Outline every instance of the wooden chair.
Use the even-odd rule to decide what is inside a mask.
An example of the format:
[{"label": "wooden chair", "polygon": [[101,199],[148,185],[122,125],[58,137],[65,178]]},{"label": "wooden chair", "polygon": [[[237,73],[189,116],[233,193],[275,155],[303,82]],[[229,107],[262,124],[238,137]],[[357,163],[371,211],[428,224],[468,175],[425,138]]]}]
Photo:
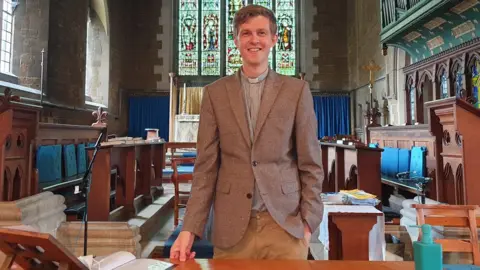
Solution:
[{"label": "wooden chair", "polygon": [[[480,265],[480,255],[477,228],[477,221],[476,212],[480,207],[476,205],[435,205],[415,204],[411,206],[417,211],[417,224],[419,225],[428,224],[433,226],[454,227],[459,227],[468,228],[470,235],[470,240],[456,239],[435,239],[434,242],[441,244],[444,252],[451,252],[472,253],[473,263],[475,265]],[[420,230],[419,240],[421,239],[422,235]]]},{"label": "wooden chair", "polygon": [[183,204],[181,200],[181,195],[190,195],[190,191],[184,191],[180,190],[180,183],[187,183],[193,180],[193,166],[189,168],[189,170],[184,171],[180,171],[180,165],[185,164],[195,164],[195,158],[172,158],[171,161],[173,172],[171,180],[174,186],[174,226],[177,227],[179,223],[179,208],[185,208],[187,204]]},{"label": "wooden chair", "polygon": [[[173,172],[171,161],[172,158],[196,158],[196,153],[192,150],[196,148],[196,142],[165,142],[163,162],[162,166],[163,172],[162,182],[171,182],[171,179]],[[175,155],[181,148],[188,151],[180,155]],[[167,154],[170,150],[170,158],[167,157]]]}]

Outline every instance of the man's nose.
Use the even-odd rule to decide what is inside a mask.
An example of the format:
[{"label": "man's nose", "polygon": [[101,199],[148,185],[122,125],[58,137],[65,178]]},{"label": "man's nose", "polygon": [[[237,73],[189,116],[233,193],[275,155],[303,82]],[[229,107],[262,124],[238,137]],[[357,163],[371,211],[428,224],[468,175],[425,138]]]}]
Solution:
[{"label": "man's nose", "polygon": [[251,43],[256,44],[259,42],[259,38],[258,35],[254,34],[252,35],[251,36],[250,41]]}]

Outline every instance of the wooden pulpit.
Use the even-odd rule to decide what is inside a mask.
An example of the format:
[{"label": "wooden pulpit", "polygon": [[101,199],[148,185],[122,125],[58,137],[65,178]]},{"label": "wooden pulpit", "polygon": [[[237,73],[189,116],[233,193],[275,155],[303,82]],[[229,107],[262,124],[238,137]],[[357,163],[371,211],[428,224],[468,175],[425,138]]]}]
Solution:
[{"label": "wooden pulpit", "polygon": [[480,111],[465,101],[454,97],[425,103],[425,107],[429,110],[429,114],[430,132],[436,136],[436,150],[439,154],[437,175],[436,187],[440,196],[439,200],[448,204],[469,205],[480,205],[480,200],[478,194],[480,191],[480,182],[478,178],[480,174],[480,159],[478,158],[480,151],[480,138],[479,134],[480,120]]},{"label": "wooden pulpit", "polygon": [[6,256],[5,262],[0,262],[0,269],[11,269],[15,264],[19,266],[23,269],[62,269],[66,270],[88,269],[85,265],[64,247],[51,235],[47,233],[41,233],[9,229],[0,229],[0,249]]}]

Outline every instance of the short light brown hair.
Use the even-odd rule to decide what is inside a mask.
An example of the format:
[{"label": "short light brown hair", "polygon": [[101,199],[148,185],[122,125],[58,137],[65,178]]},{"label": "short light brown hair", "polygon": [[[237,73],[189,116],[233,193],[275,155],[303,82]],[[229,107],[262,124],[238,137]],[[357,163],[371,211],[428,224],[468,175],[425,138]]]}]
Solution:
[{"label": "short light brown hair", "polygon": [[233,28],[234,36],[237,36],[241,25],[247,22],[251,18],[255,17],[260,16],[266,17],[270,22],[270,30],[272,35],[276,35],[277,31],[277,25],[276,18],[273,12],[269,9],[263,6],[257,5],[247,5],[239,10],[235,15],[233,22]]}]

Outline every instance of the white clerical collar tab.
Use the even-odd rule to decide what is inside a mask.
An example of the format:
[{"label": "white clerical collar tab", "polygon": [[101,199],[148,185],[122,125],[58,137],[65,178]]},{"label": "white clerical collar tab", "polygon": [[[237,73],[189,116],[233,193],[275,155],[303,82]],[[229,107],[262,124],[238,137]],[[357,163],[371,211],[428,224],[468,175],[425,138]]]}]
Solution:
[{"label": "white clerical collar tab", "polygon": [[264,80],[268,74],[268,68],[266,71],[262,73],[259,77],[255,78],[249,78],[243,73],[243,69],[241,72],[242,76],[247,79],[249,83],[258,83]]}]

